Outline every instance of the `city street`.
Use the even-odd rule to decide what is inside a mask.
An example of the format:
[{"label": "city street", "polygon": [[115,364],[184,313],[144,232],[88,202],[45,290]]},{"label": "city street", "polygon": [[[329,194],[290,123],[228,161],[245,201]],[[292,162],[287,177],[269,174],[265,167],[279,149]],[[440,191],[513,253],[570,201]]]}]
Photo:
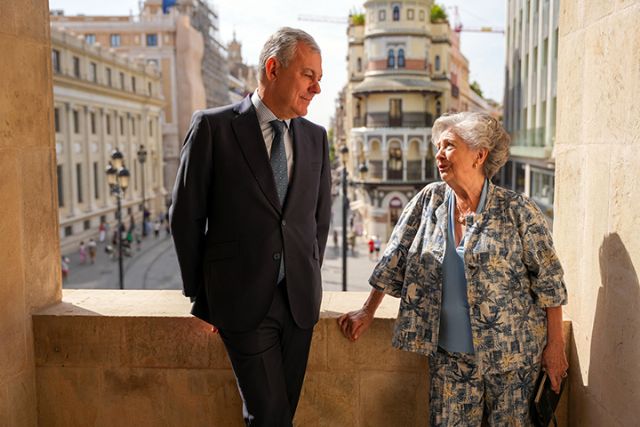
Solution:
[{"label": "city street", "polygon": [[[171,238],[163,230],[157,239],[151,234],[143,240],[139,252],[133,244],[132,256],[124,258],[124,289],[182,289],[177,259]],[[118,259],[111,260],[105,250],[105,243],[98,243],[96,262],[93,266],[88,261],[81,265],[77,251],[67,255],[70,259],[70,272],[63,285],[64,288],[118,289],[119,285],[118,280]],[[342,291],[342,249],[340,239],[341,234],[340,199],[338,199],[333,208],[335,225],[339,238],[337,247],[333,242],[333,226],[330,231],[322,269],[323,287],[325,291]],[[347,291],[369,291],[368,279],[376,262],[369,259],[368,249],[365,241],[358,237],[356,241],[355,254],[348,250],[347,269],[348,274]]]}]

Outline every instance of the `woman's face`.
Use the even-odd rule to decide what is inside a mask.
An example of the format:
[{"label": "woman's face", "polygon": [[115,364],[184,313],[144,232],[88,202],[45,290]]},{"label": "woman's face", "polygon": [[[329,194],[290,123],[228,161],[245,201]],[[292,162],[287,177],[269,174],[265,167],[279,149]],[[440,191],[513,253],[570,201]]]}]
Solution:
[{"label": "woman's face", "polygon": [[[479,159],[479,151],[472,149],[457,135],[448,129],[441,134],[439,139],[436,143],[436,159],[439,172],[443,181],[450,185],[463,183],[482,175],[482,165]],[[476,168],[472,167],[476,162]]]}]

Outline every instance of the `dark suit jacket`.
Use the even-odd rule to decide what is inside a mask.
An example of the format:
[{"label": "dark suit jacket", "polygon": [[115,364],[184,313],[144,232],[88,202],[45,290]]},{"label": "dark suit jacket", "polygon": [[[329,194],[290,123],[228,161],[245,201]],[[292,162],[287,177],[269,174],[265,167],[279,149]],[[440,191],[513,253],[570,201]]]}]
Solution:
[{"label": "dark suit jacket", "polygon": [[192,314],[222,329],[241,331],[254,329],[266,315],[273,298],[282,252],[285,260],[286,284],[292,314],[297,326],[308,329],[318,321],[322,292],[320,270],[330,222],[330,171],[327,137],[324,129],[302,118],[292,119],[294,166],[284,207],[280,204],[265,144],[255,110],[249,98],[238,104],[195,113],[181,153],[181,161],[174,189],[170,217],[172,232],[182,276],[185,296],[196,297]]}]

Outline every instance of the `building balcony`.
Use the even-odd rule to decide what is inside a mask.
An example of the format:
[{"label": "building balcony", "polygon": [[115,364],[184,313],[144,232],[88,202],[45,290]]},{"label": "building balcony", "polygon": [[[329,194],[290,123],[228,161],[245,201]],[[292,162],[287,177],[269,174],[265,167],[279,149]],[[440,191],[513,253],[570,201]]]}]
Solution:
[{"label": "building balcony", "polygon": [[407,112],[403,113],[399,116],[393,117],[387,112],[380,113],[369,113],[362,117],[355,117],[353,121],[353,127],[387,128],[427,128],[432,126],[433,122],[433,115],[429,113],[419,112]]},{"label": "building balcony", "polygon": [[[65,290],[62,302],[33,315],[39,425],[56,426],[164,425],[169,426],[242,426],[241,403],[232,371],[219,335],[211,333],[208,324],[188,315],[190,303],[177,291]],[[392,349],[391,340],[398,299],[385,298],[368,332],[355,343],[345,340],[335,320],[342,313],[360,307],[368,293],[327,292],[324,296],[320,321],[315,327],[307,374],[294,425],[304,426],[420,426],[428,424],[428,359],[419,355]],[[569,392],[565,392],[558,413],[561,425],[567,425],[567,400]],[[570,333],[570,325],[565,321],[565,335]]]}]

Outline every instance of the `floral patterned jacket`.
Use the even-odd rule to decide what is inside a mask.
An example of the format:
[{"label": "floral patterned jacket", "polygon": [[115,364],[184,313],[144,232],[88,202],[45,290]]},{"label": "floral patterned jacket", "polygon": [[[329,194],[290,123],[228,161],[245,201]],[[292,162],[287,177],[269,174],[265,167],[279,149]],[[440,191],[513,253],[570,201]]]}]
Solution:
[{"label": "floral patterned jacket", "polygon": [[[546,343],[546,308],[567,304],[567,294],[561,265],[553,247],[552,238],[545,219],[536,204],[525,196],[489,183],[485,208],[467,225],[465,241],[465,272],[474,350],[485,372],[497,373],[540,363],[542,351]],[[451,189],[442,181],[425,186],[407,205],[394,229],[382,258],[375,268],[369,281],[373,287],[401,300],[393,338],[393,347],[429,355],[437,350],[443,280],[442,266],[447,238],[448,211]]]}]

